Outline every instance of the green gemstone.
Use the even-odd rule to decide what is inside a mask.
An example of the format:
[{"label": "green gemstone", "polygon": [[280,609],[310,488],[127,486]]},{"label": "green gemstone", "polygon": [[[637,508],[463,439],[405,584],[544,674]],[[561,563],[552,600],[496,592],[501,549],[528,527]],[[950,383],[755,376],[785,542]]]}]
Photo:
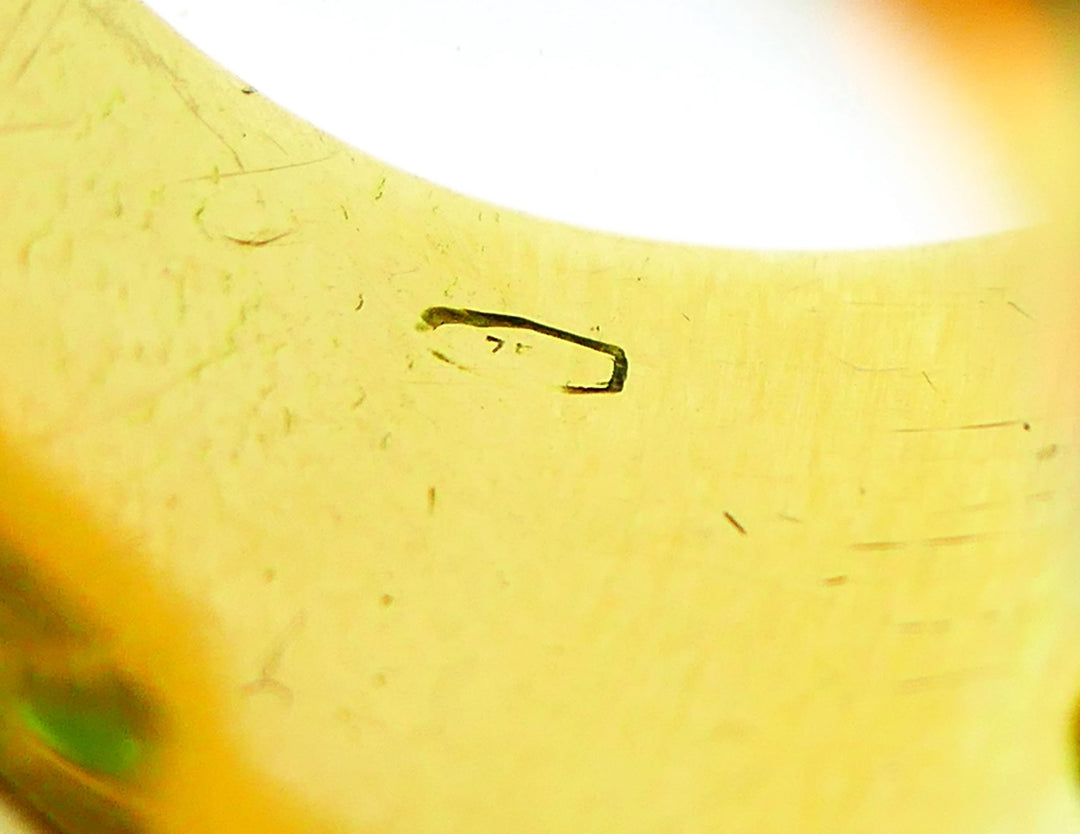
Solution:
[{"label": "green gemstone", "polygon": [[25,728],[34,733],[47,747],[74,764],[86,770],[120,779],[130,776],[139,764],[144,754],[144,745],[128,715],[113,705],[96,708],[83,704],[56,702],[49,698],[49,702],[22,702],[17,710]]}]

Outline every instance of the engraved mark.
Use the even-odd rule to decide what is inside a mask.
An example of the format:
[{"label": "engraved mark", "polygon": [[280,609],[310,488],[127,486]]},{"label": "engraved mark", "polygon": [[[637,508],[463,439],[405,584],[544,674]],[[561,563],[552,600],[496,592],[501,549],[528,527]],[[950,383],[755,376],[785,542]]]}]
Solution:
[{"label": "engraved mark", "polygon": [[[562,390],[567,393],[616,393],[622,391],[628,374],[628,360],[623,349],[615,345],[564,331],[520,316],[465,309],[437,306],[425,309],[421,315],[423,324],[420,328],[436,329],[442,325],[455,324],[481,328],[495,327],[528,330],[608,355],[612,358],[613,366],[609,380],[604,385],[563,385]],[[445,356],[432,351],[436,357],[451,364],[455,364]]]},{"label": "engraved mark", "polygon": [[727,520],[741,535],[746,536],[747,532],[745,528],[729,512],[725,511],[724,515]]},{"label": "engraved mark", "polygon": [[897,433],[920,433],[954,431],[981,430],[1021,426],[1024,431],[1030,431],[1030,423],[1019,420],[1005,420],[984,423],[968,424],[956,426],[903,428],[893,429]]},{"label": "engraved mark", "polygon": [[469,367],[456,362],[445,354],[432,348],[429,352],[435,358],[460,370],[467,371],[472,371],[472,368]]},{"label": "engraved mark", "polygon": [[291,229],[279,232],[271,232],[263,235],[246,238],[236,237],[224,234],[224,238],[238,245],[256,248],[269,245],[286,237],[296,232],[296,229]]},{"label": "engraved mark", "polygon": [[241,695],[248,696],[267,691],[275,692],[286,704],[291,704],[294,695],[290,688],[275,677],[287,647],[295,638],[306,622],[306,616],[302,612],[296,615],[280,636],[262,664],[258,678],[244,685],[241,689]]},{"label": "engraved mark", "polygon": [[920,540],[872,541],[851,543],[849,547],[853,550],[862,551],[880,551],[897,550],[920,545],[932,547],[955,546],[970,544],[987,540],[997,535],[996,533],[972,533],[933,537]]},{"label": "engraved mark", "polygon": [[181,183],[187,183],[205,181],[215,181],[236,177],[242,177],[272,173],[317,164],[331,159],[336,154],[329,154],[324,156],[313,159],[256,169],[244,169],[240,166],[241,170],[226,172],[219,172],[180,180]]},{"label": "engraved mark", "polygon": [[868,542],[858,542],[850,545],[851,549],[861,551],[881,551],[901,549],[908,546],[910,542],[892,541],[872,541]]},{"label": "engraved mark", "polygon": [[1035,320],[1032,316],[1013,301],[1010,300],[1006,303],[1019,313],[1030,320]]},{"label": "engraved mark", "polygon": [[966,534],[947,536],[934,537],[925,540],[925,544],[933,547],[944,546],[951,546],[967,544],[985,540],[990,537],[990,534],[979,534]]},{"label": "engraved mark", "polygon": [[[48,23],[44,32],[38,39],[31,50],[17,68],[13,78],[8,85],[13,86],[19,82],[40,51],[42,46],[48,41],[57,23],[67,7],[69,0],[64,0],[57,8],[55,13]],[[18,14],[18,23],[20,23],[29,3],[28,2]]]},{"label": "engraved mark", "polygon": [[1051,444],[1038,450],[1036,454],[1036,459],[1040,461],[1045,461],[1052,458],[1057,454],[1058,450],[1057,444]]}]

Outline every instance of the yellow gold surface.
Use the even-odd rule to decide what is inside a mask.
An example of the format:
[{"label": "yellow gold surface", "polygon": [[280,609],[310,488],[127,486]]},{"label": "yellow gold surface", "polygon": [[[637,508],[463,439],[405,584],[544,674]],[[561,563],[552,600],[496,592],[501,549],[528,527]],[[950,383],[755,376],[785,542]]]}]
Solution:
[{"label": "yellow gold surface", "polygon": [[[204,58],[130,0],[3,3],[0,12],[0,419],[6,437],[4,529],[53,582],[109,628],[116,661],[155,685],[192,747],[160,794],[161,830],[186,830],[204,811],[220,830],[253,831],[247,778],[217,742],[189,740],[235,730],[236,743],[266,777],[352,830],[430,834],[644,832],[1060,832],[1079,826],[1069,728],[1079,684],[1076,260],[1040,230],[919,249],[865,253],[757,254],[628,241],[547,223],[462,198],[382,165],[292,118]],[[569,395],[559,385],[604,382],[611,361],[529,330],[490,331],[416,328],[433,305],[517,315],[626,350],[630,373],[621,393]]]}]

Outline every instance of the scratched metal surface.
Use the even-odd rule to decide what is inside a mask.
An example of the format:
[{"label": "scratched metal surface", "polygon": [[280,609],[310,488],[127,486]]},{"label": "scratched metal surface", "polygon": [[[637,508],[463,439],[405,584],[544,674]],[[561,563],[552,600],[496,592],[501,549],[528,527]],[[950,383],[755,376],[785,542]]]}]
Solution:
[{"label": "scratched metal surface", "polygon": [[[103,534],[84,545],[44,487],[22,492],[4,522],[23,532],[35,506],[54,506],[55,530],[38,518],[35,557],[55,582],[80,594],[130,647],[127,663],[165,686],[193,642],[209,643],[206,677],[182,692],[218,692],[222,709],[185,717],[187,731],[232,731],[257,766],[315,806],[348,818],[356,831],[793,832],[1059,830],[1074,821],[1066,734],[1076,690],[1078,456],[1075,313],[1059,258],[1036,232],[907,251],[802,256],[679,248],[589,234],[476,204],[389,169],[295,121],[200,57],[127,1],[2,7],[0,77],[8,104],[0,148],[0,420],[15,450],[51,475]],[[534,330],[418,326],[429,308],[498,312],[621,349],[629,366],[622,391],[569,395],[560,386],[605,382],[613,359]],[[166,798],[177,806],[227,773],[198,767]],[[199,616],[171,619],[165,585]],[[241,826],[244,807],[217,809],[223,822]],[[152,579],[159,590],[145,601],[132,589]]]}]

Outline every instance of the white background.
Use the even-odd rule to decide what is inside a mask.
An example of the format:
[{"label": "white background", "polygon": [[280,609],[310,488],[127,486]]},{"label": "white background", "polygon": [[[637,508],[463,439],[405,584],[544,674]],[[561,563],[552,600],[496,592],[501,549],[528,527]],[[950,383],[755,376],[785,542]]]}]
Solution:
[{"label": "white background", "polygon": [[1011,191],[962,99],[935,75],[908,22],[849,0],[501,0],[149,0],[149,5],[210,56],[288,109],[379,159],[458,191],[548,218],[635,236],[724,246],[793,249],[867,248],[967,237],[1022,225],[1030,216],[1019,196]]}]

